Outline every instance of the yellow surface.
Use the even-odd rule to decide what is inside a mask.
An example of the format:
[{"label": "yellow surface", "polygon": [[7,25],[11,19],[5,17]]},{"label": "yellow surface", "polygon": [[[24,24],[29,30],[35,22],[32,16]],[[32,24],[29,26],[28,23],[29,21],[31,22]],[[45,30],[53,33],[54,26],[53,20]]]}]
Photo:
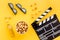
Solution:
[{"label": "yellow surface", "polygon": [[[60,22],[60,0],[0,0],[0,40],[39,40],[39,39],[36,34],[34,30],[31,25],[32,22],[39,16],[48,8],[51,6],[53,8],[51,12],[46,16],[41,20],[43,20],[52,15],[56,13],[59,20]],[[19,21],[24,21],[29,25],[28,30],[25,34],[18,34],[16,31],[16,23]],[[18,12],[17,15],[13,15],[15,14],[13,13],[8,5],[8,3],[11,3],[9,2],[13,3],[14,7],[15,8],[16,8]],[[20,3],[24,9],[25,7],[27,11],[27,13],[25,14],[19,10],[16,6],[17,3]],[[14,33],[10,32],[12,31],[8,29],[7,24],[10,24],[12,26],[13,30]],[[60,40],[60,37],[55,38],[57,39],[53,39],[56,40]],[[8,23],[6,23],[6,20],[8,20]],[[9,18],[10,17],[12,18]]]}]

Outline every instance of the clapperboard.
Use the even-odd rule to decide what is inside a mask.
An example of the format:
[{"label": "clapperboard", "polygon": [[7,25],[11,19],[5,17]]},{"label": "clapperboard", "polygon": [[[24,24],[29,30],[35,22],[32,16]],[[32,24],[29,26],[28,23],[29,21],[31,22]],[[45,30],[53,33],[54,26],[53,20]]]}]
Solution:
[{"label": "clapperboard", "polygon": [[40,24],[36,24],[36,22],[33,22],[32,25],[35,30],[37,34],[40,39],[41,40],[52,40],[60,35],[60,24],[58,19],[55,13],[54,15],[53,15],[46,19],[41,22],[38,23]]}]

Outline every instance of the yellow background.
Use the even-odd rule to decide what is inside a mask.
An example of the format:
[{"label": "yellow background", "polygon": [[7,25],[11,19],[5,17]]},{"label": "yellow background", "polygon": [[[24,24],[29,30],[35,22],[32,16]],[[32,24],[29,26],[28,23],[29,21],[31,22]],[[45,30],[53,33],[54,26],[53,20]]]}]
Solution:
[{"label": "yellow background", "polygon": [[[54,14],[56,14],[58,18],[60,20],[60,0],[0,0],[0,40],[39,40],[39,39],[35,32],[34,29],[32,28],[31,24],[36,18],[39,17],[45,10],[48,9],[49,7],[52,7],[52,11],[48,14],[41,21],[49,17],[50,16]],[[20,21],[25,21],[28,24],[28,31],[25,34],[19,34],[16,32],[16,23]],[[8,3],[13,3],[15,9],[16,8],[18,12],[17,12],[17,15],[14,15],[14,13],[11,11],[10,7],[8,6]],[[25,8],[27,10],[27,13],[25,14],[19,10],[16,6],[17,3],[20,3],[24,9]],[[7,24],[10,24],[12,27],[13,28],[13,32],[11,32],[11,30],[8,29]],[[60,36],[53,40],[60,40]],[[8,20],[8,23],[6,23],[6,20]],[[9,17],[11,17],[9,18]],[[13,32],[15,32],[13,33]]]}]

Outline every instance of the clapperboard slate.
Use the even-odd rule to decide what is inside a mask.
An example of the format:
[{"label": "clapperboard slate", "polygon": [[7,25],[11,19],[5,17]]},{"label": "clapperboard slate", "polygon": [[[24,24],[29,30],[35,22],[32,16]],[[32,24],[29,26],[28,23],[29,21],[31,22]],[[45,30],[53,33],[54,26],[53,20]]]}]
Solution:
[{"label": "clapperboard slate", "polygon": [[35,23],[32,23],[32,25],[35,30],[37,34],[40,39],[41,40],[52,40],[60,35],[60,24],[58,19],[56,15],[55,13],[53,16],[51,16],[45,20],[39,23],[42,23],[40,25]]}]

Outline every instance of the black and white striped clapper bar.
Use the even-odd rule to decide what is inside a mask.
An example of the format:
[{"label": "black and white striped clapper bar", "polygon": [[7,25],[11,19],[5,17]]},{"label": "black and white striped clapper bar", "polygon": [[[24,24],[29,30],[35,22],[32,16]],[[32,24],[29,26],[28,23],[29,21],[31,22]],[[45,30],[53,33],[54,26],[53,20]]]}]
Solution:
[{"label": "black and white striped clapper bar", "polygon": [[33,25],[35,30],[36,27],[34,26],[38,26],[36,23],[40,21],[43,17],[47,15],[52,9],[50,6],[43,14],[42,12],[42,15],[37,18],[32,24],[32,27]]},{"label": "black and white striped clapper bar", "polygon": [[37,34],[40,39],[41,40],[52,40],[57,37],[60,36],[60,23],[55,13],[54,15],[53,15],[46,19],[41,22],[40,21],[38,25],[37,23],[37,26],[36,25],[32,27],[36,27],[36,28],[34,28]]}]

